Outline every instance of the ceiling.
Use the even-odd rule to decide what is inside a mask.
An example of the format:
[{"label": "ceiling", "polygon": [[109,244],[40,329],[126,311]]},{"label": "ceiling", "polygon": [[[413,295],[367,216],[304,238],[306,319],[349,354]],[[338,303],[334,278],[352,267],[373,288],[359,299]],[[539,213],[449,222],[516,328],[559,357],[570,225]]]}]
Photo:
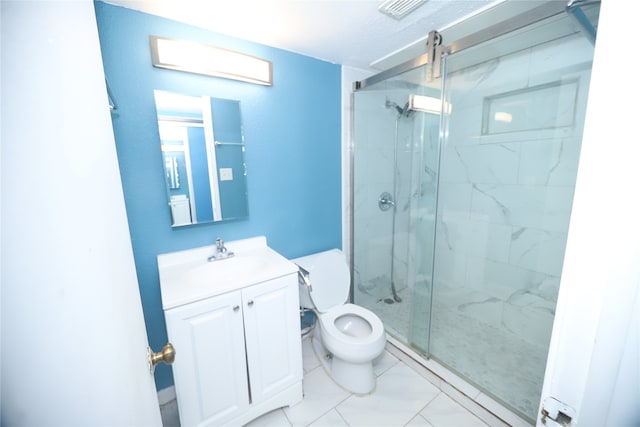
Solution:
[{"label": "ceiling", "polygon": [[377,11],[383,0],[199,0],[102,0],[108,3],[179,21],[231,36],[279,48],[320,59],[365,70],[388,67],[388,57],[410,46],[421,46],[415,42],[425,41],[429,31],[436,30],[440,31],[470,16],[503,2],[505,0],[428,0],[399,21]]}]

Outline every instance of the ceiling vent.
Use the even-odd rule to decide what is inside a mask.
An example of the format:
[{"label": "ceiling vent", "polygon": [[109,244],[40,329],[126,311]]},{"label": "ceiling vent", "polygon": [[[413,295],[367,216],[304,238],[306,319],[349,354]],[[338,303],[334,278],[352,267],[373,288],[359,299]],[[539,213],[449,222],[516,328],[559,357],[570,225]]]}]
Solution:
[{"label": "ceiling vent", "polygon": [[408,14],[419,6],[428,0],[388,0],[381,4],[378,8],[379,11],[395,19],[399,20],[403,18]]}]

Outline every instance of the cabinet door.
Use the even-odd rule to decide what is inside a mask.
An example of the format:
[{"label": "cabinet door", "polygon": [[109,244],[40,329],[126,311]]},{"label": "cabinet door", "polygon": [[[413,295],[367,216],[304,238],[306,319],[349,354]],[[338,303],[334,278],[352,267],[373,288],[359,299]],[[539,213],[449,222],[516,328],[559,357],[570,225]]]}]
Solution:
[{"label": "cabinet door", "polygon": [[244,307],[245,334],[252,403],[257,404],[302,379],[302,360],[297,276],[293,274],[247,288],[242,291],[242,298]]},{"label": "cabinet door", "polygon": [[176,356],[173,368],[176,392],[182,427],[188,427],[198,425],[217,425],[236,416],[248,408],[249,403],[240,292],[234,292],[166,311],[166,316],[169,339],[176,348]]}]

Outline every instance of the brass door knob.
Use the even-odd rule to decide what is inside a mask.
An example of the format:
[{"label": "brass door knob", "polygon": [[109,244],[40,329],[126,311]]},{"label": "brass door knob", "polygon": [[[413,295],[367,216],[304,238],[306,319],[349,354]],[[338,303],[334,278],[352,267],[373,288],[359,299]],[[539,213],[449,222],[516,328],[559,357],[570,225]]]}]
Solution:
[{"label": "brass door knob", "polygon": [[176,353],[175,349],[171,343],[166,343],[161,352],[154,352],[148,347],[147,351],[149,359],[149,364],[150,370],[153,374],[155,367],[158,363],[163,362],[168,365],[170,365],[174,362]]}]

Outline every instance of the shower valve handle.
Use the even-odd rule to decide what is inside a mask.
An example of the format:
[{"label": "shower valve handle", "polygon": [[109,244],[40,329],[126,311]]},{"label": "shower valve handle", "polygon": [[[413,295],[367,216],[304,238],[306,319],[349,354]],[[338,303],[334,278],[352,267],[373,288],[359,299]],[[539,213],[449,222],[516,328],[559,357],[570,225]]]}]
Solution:
[{"label": "shower valve handle", "polygon": [[386,211],[388,210],[395,205],[395,204],[391,195],[389,192],[384,192],[379,196],[378,203],[379,209],[382,211]]}]

